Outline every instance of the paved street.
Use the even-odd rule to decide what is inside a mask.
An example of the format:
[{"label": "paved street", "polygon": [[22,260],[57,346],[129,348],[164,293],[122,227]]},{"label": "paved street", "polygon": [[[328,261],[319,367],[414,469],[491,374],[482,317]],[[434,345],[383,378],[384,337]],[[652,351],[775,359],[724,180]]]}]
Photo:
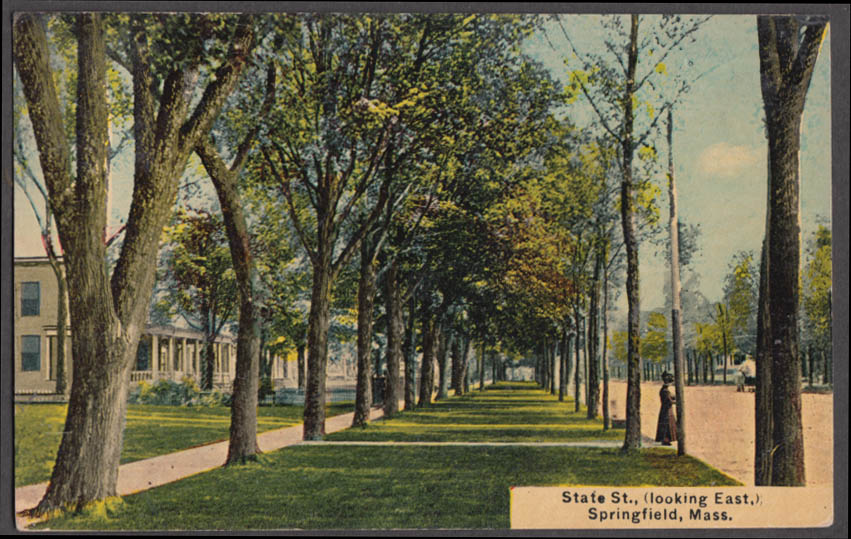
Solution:
[{"label": "paved street", "polygon": [[[686,420],[688,453],[721,470],[748,485],[753,485],[755,408],[753,392],[738,392],[731,386],[686,386]],[[802,417],[804,429],[805,457],[807,485],[833,485],[833,395],[804,393],[802,397]],[[641,392],[642,434],[655,439],[656,425],[660,404],[658,395],[661,383],[643,383]],[[626,383],[613,381],[611,385],[611,397],[620,408],[626,403]]]}]

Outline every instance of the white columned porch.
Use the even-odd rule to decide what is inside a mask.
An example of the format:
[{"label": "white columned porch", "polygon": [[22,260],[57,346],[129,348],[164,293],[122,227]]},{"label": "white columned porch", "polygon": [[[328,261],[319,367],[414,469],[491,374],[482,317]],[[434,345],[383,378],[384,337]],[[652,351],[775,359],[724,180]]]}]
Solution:
[{"label": "white columned porch", "polygon": [[160,356],[159,345],[159,337],[156,335],[151,335],[150,359],[151,363],[152,377],[152,381],[155,382],[158,380],[159,374],[159,360]]}]

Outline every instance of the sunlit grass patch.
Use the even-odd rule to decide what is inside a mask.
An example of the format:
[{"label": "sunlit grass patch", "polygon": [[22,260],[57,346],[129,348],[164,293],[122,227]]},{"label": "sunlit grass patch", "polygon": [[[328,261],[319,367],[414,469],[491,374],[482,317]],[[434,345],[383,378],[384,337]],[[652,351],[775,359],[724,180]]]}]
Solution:
[{"label": "sunlit grass patch", "polygon": [[125,503],[110,514],[110,519],[96,519],[86,515],[57,517],[42,525],[53,529],[300,529],[485,528],[508,528],[510,486],[592,485],[597,486],[676,486],[736,484],[730,478],[690,457],[677,457],[672,452],[652,449],[625,455],[614,449],[546,447],[370,446],[296,446],[267,454],[260,463],[220,469],[124,498]]},{"label": "sunlit grass patch", "polygon": [[477,391],[464,396],[440,400],[429,406],[402,412],[390,420],[373,422],[366,428],[350,429],[327,435],[325,439],[329,441],[410,441],[529,442],[572,442],[596,440],[616,440],[622,438],[623,431],[603,430],[602,418],[589,420],[583,407],[576,413],[573,398],[560,402],[557,398],[540,389],[536,389],[532,383],[512,382],[489,387],[487,391]]},{"label": "sunlit grass patch", "polygon": [[[121,463],[132,462],[184,449],[228,439],[231,409],[226,407],[134,405],[129,405],[128,409]],[[67,404],[27,404],[16,406],[15,423],[15,487],[45,481],[49,479],[64,427]],[[258,407],[258,433],[299,424],[303,421],[303,408],[299,406]],[[352,402],[328,404],[327,416],[350,412],[354,407]]]}]

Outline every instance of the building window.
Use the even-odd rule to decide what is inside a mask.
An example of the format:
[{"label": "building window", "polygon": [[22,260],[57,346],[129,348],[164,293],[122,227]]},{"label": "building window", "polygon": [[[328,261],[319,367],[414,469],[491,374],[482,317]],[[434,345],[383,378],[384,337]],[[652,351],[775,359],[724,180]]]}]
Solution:
[{"label": "building window", "polygon": [[21,338],[21,371],[40,371],[41,347],[41,337],[38,335],[23,335]]},{"label": "building window", "polygon": [[39,316],[40,312],[40,282],[23,282],[21,285],[21,316]]}]

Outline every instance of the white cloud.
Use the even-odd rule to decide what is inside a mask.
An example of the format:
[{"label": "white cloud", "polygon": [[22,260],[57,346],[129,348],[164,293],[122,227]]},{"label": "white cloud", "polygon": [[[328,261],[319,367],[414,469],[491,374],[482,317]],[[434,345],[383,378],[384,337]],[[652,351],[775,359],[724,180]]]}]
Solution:
[{"label": "white cloud", "polygon": [[705,175],[723,178],[734,178],[758,163],[761,157],[761,151],[751,146],[735,146],[722,142],[707,147],[700,155],[698,159],[698,170]]}]

